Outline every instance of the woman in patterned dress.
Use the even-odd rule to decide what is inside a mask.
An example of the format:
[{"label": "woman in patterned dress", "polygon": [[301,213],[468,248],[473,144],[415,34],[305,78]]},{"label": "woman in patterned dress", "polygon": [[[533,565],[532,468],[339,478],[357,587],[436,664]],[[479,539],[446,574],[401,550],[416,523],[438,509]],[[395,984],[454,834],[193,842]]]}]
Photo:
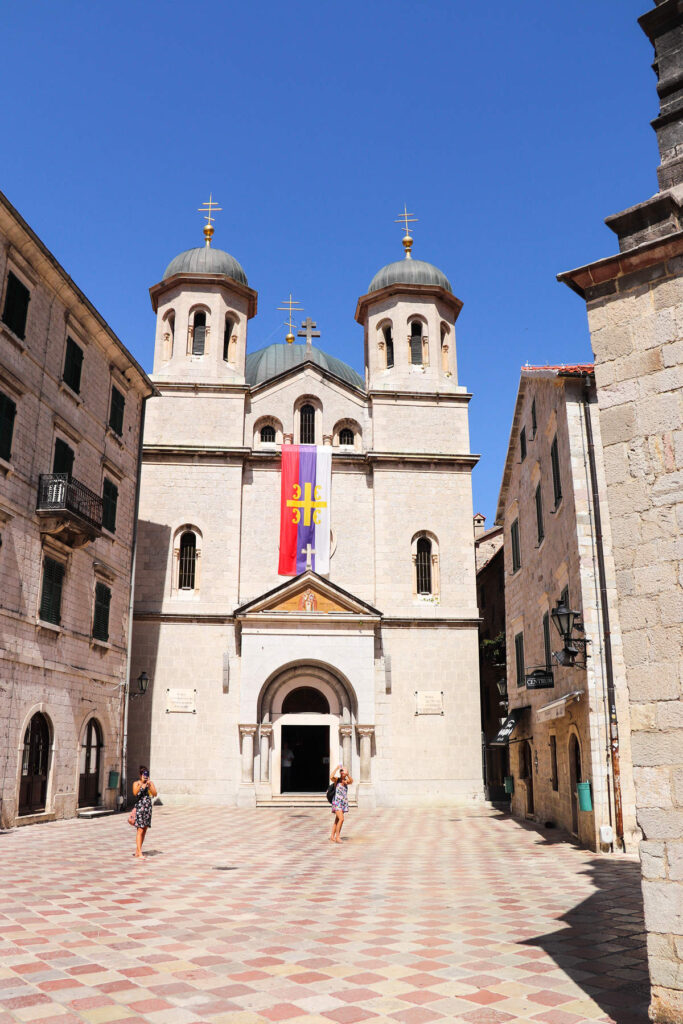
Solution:
[{"label": "woman in patterned dress", "polygon": [[349,808],[348,799],[348,786],[352,784],[353,780],[347,771],[340,764],[332,774],[330,778],[331,782],[336,782],[336,786],[334,798],[332,802],[332,812],[335,816],[333,821],[332,830],[329,838],[331,842],[341,843],[340,833],[344,822],[344,817]]},{"label": "woman in patterned dress", "polygon": [[152,798],[157,796],[157,791],[149,775],[149,770],[144,766],[139,766],[140,778],[133,783],[133,793],[136,799],[135,812],[136,842],[136,852],[134,856],[138,858],[143,858],[142,847],[147,830],[151,826],[152,810]]}]

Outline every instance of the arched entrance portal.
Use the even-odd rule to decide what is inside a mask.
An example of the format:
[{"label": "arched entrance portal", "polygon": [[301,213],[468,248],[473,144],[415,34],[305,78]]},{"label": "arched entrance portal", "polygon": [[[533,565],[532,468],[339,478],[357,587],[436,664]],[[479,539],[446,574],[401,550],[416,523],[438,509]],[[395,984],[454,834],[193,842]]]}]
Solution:
[{"label": "arched entrance portal", "polygon": [[40,712],[36,712],[32,717],[26,729],[24,737],[19,798],[19,815],[38,813],[45,810],[46,805],[50,749],[50,731],[46,717]]},{"label": "arched entrance portal", "polygon": [[327,787],[332,768],[345,759],[350,763],[352,755],[351,745],[352,723],[355,718],[355,698],[349,686],[327,667],[314,665],[299,665],[283,670],[270,680],[263,690],[259,704],[260,766],[261,784],[266,783],[272,795],[285,797],[289,794],[322,794]]},{"label": "arched entrance portal", "polygon": [[103,744],[101,727],[96,719],[92,718],[87,723],[83,738],[80,755],[79,796],[78,803],[79,807],[94,807],[100,802],[101,787],[100,789],[101,753]]},{"label": "arched entrance portal", "polygon": [[575,734],[572,733],[569,740],[569,746],[568,750],[569,758],[570,782],[571,818],[572,818],[571,829],[573,834],[578,835],[579,830],[578,797],[577,784],[582,781],[582,776],[581,753],[579,742]]}]

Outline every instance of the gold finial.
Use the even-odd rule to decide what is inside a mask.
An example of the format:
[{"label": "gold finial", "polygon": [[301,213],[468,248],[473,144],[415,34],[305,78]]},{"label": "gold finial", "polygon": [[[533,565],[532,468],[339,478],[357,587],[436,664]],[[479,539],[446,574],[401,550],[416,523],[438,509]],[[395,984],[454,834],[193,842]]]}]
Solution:
[{"label": "gold finial", "polygon": [[214,229],[212,225],[213,217],[211,212],[223,210],[212,199],[212,195],[210,192],[210,198],[208,202],[204,202],[198,211],[204,214],[207,222],[203,229],[206,247],[210,247],[212,237],[214,233]]},{"label": "gold finial", "polygon": [[408,225],[412,222],[416,222],[419,220],[412,214],[408,214],[407,207],[404,203],[404,212],[394,221],[397,223],[404,223],[406,233],[402,240],[405,251],[405,259],[411,259],[411,251],[413,243],[413,239],[411,236],[411,229]]},{"label": "gold finial", "polygon": [[288,344],[293,344],[295,340],[295,337],[293,333],[293,325],[292,316],[293,312],[299,313],[303,311],[298,300],[292,300],[292,293],[290,293],[288,299],[284,301],[284,305],[281,307],[276,307],[280,310],[288,312],[288,321],[284,323],[289,329],[285,339]]}]

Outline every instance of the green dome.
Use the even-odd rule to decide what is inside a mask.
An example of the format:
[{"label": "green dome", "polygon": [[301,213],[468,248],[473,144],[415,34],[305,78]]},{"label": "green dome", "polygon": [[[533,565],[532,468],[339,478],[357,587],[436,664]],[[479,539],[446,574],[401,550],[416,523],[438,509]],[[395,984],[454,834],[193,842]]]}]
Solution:
[{"label": "green dome", "polygon": [[377,272],[370,283],[368,291],[370,293],[395,284],[425,285],[438,286],[452,293],[451,284],[441,270],[427,262],[410,258],[405,258],[386,265]]},{"label": "green dome", "polygon": [[247,383],[252,386],[262,383],[294,367],[304,363],[307,358],[355,388],[364,389],[364,382],[361,376],[349,365],[313,346],[307,352],[306,344],[280,344],[276,343],[248,354],[246,358],[245,378]]},{"label": "green dome", "polygon": [[207,246],[203,246],[183,251],[173,259],[166,269],[163,276],[164,280],[178,273],[189,274],[214,274],[227,276],[244,285],[248,285],[246,274],[238,261],[227,252]]}]

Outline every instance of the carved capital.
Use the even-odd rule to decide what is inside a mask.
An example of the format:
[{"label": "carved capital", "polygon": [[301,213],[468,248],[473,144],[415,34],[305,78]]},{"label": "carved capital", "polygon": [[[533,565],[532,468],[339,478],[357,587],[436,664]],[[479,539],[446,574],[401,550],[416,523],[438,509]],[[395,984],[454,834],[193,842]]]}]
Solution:
[{"label": "carved capital", "polygon": [[340,737],[350,737],[352,734],[352,726],[349,724],[341,724],[339,727],[339,733]]},{"label": "carved capital", "polygon": [[254,737],[258,729],[258,726],[254,724],[239,724],[238,729],[239,727],[240,735],[242,738],[250,736]]},{"label": "carved capital", "polygon": [[360,737],[370,737],[374,736],[375,730],[375,725],[356,725],[356,731]]}]

